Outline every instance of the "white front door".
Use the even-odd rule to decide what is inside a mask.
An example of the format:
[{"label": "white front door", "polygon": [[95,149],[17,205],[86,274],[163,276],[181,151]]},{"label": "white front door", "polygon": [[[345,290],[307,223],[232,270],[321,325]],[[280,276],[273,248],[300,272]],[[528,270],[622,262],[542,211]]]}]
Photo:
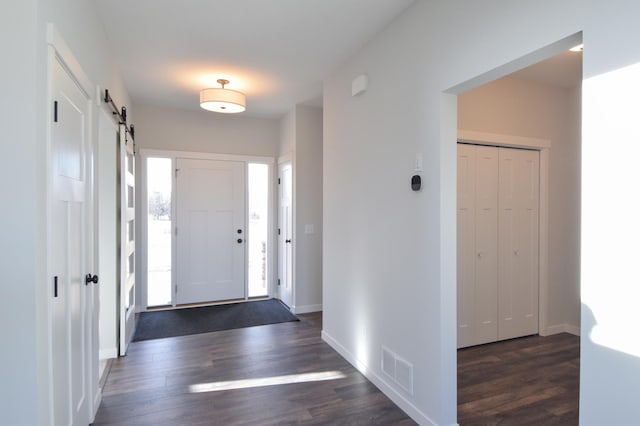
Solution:
[{"label": "white front door", "polygon": [[292,260],[293,230],[292,197],[292,166],[290,162],[286,162],[279,165],[279,237],[278,241],[279,259],[279,293],[281,301],[292,308],[293,298],[293,264]]},{"label": "white front door", "polygon": [[135,329],[135,207],[135,170],[133,146],[133,139],[127,131],[126,125],[121,124],[119,134],[120,214],[120,313],[119,317],[120,327],[120,333],[119,352],[120,356],[124,356]]},{"label": "white front door", "polygon": [[177,261],[176,304],[182,304],[239,299],[245,298],[245,196],[246,192],[245,179],[245,166],[244,162],[191,159],[176,159],[176,187],[177,191],[176,250]]},{"label": "white front door", "polygon": [[52,62],[52,80],[53,119],[51,125],[50,199],[51,265],[53,291],[51,318],[52,336],[51,345],[52,355],[54,424],[59,425],[84,425],[89,423],[91,354],[91,343],[90,336],[92,316],[90,300],[93,284],[86,284],[85,275],[90,272],[93,253],[90,241],[88,221],[92,210],[90,205],[91,189],[90,180],[91,166],[88,161],[89,143],[89,99],[56,58]]}]

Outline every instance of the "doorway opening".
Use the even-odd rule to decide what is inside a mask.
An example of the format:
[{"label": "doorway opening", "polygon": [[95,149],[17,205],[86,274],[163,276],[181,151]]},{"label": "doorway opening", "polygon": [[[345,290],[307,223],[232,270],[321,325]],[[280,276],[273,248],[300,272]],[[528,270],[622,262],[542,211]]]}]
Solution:
[{"label": "doorway opening", "polygon": [[[563,333],[577,341],[580,328],[580,290],[579,286],[580,244],[580,149],[582,60],[580,52],[570,52],[558,47],[580,37],[576,35],[553,46],[557,55],[497,80],[458,94],[458,140],[495,146],[527,148],[540,150],[540,220],[539,297],[540,301],[538,331],[540,337]],[[470,392],[465,367],[458,364],[458,419],[460,423],[471,421],[475,398]],[[577,416],[578,402],[577,387],[579,372],[577,361],[567,364],[566,376],[572,376],[571,387],[576,390],[568,404]],[[486,399],[498,400],[504,389],[492,389],[492,384],[488,382],[483,392]],[[496,407],[481,407],[482,411],[491,412],[495,415],[508,415]],[[458,257],[458,281],[462,274]],[[579,359],[579,353],[571,354],[564,354]],[[462,232],[458,227],[458,245]],[[485,354],[492,349],[490,345],[485,348]],[[466,352],[458,359],[467,359]],[[475,418],[476,423],[488,420]]]}]

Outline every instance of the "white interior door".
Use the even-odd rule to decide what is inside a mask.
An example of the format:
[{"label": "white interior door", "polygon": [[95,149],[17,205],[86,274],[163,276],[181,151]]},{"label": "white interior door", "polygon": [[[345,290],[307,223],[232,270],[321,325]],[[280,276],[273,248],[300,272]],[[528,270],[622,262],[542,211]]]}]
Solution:
[{"label": "white interior door", "polygon": [[539,151],[512,149],[500,149],[499,158],[500,187],[499,200],[500,209],[499,224],[499,254],[500,258],[499,277],[499,340],[538,333],[539,254],[538,250],[539,240]]},{"label": "white interior door", "polygon": [[278,242],[279,264],[279,295],[282,302],[291,308],[293,301],[293,264],[292,260],[293,230],[292,197],[292,167],[291,162],[286,162],[279,165],[279,237]]},{"label": "white interior door", "polygon": [[133,139],[126,129],[126,125],[121,124],[119,134],[120,184],[120,305],[120,343],[119,347],[120,356],[124,356],[135,331],[135,234],[135,167],[133,145]]},{"label": "white interior door", "polygon": [[176,304],[182,304],[228,300],[245,298],[245,164],[241,162],[192,159],[177,159],[176,166],[177,211],[176,244]]},{"label": "white interior door", "polygon": [[91,189],[89,178],[90,168],[87,158],[89,147],[89,98],[66,70],[55,57],[52,64],[52,76],[53,122],[51,126],[51,209],[50,213],[51,243],[50,247],[53,288],[52,313],[52,355],[54,423],[58,425],[89,424],[89,410],[91,350],[90,329],[92,318],[90,299],[92,289],[85,284],[85,274],[90,273],[93,251],[88,241]]}]

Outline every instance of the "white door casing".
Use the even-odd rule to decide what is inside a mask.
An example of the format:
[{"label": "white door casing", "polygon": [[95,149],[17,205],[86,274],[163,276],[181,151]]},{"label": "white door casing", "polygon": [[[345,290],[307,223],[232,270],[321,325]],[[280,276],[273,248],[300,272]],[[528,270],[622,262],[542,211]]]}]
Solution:
[{"label": "white door casing", "polygon": [[279,211],[278,218],[279,222],[278,249],[278,258],[279,296],[282,302],[289,307],[293,307],[293,236],[292,171],[292,167],[291,162],[284,162],[279,165]]},{"label": "white door casing", "polygon": [[85,274],[92,272],[93,254],[90,220],[92,195],[90,152],[90,97],[81,87],[74,76],[55,53],[51,62],[51,95],[53,114],[50,130],[50,222],[51,236],[49,252],[53,286],[51,312],[52,399],[54,423],[63,425],[86,424],[90,421],[92,373],[93,363],[91,332],[94,326],[92,307],[93,284],[86,285]]},{"label": "white door casing", "polygon": [[176,224],[176,304],[182,304],[241,299],[245,298],[245,241],[246,235],[245,214],[245,163],[238,161],[224,161],[177,158],[176,163],[176,191],[177,195]]},{"label": "white door casing", "polygon": [[120,123],[119,138],[119,164],[120,186],[120,284],[119,297],[120,301],[119,328],[119,353],[121,357],[125,355],[135,330],[136,293],[135,287],[135,168],[133,138],[127,131],[126,125]]},{"label": "white door casing", "polygon": [[538,282],[539,230],[539,151],[500,148],[499,153],[500,165],[499,224],[498,241],[500,262],[498,282],[499,286],[499,340],[538,333],[538,303],[539,287]]}]

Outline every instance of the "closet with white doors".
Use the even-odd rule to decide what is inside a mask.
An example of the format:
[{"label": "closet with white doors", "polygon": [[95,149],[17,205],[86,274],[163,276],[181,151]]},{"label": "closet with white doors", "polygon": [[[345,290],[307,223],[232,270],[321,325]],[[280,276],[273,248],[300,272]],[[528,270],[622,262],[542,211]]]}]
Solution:
[{"label": "closet with white doors", "polygon": [[458,344],[459,348],[538,333],[539,185],[539,151],[466,144],[458,143],[457,232],[457,306]]}]

